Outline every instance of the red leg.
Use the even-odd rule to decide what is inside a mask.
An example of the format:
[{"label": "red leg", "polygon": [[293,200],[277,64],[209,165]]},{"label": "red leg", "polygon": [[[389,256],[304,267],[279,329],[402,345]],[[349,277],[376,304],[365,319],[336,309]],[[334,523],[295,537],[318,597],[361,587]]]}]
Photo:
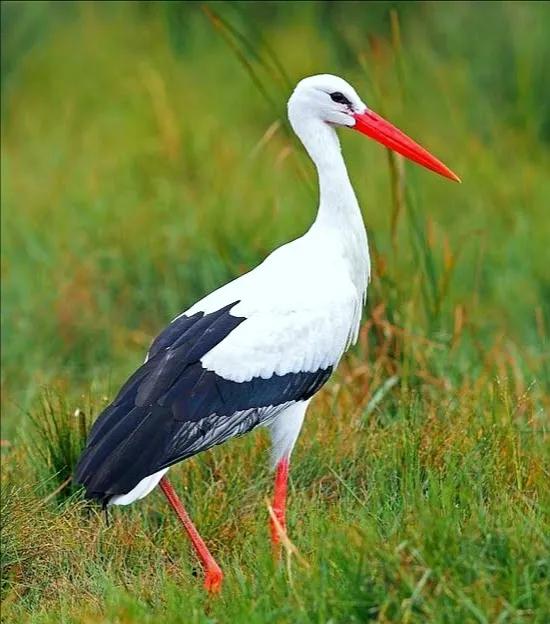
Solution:
[{"label": "red leg", "polygon": [[223,578],[223,574],[219,566],[209,551],[206,545],[201,537],[168,479],[164,476],[160,481],[160,487],[163,492],[182,523],[203,566],[205,574],[204,588],[211,593],[216,593],[220,591]]},{"label": "red leg", "polygon": [[271,518],[271,538],[272,544],[275,550],[276,556],[280,556],[279,544],[280,546],[280,530],[286,531],[286,505],[287,489],[289,470],[289,459],[285,457],[279,461],[276,470],[274,496],[272,509],[274,515],[278,522],[281,528],[279,529],[276,524]]}]

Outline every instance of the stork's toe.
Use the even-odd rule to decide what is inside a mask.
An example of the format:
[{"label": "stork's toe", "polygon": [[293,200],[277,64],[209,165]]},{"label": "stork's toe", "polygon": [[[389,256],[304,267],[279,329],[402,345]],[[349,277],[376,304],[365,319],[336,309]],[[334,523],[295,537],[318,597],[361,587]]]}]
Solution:
[{"label": "stork's toe", "polygon": [[221,590],[223,579],[223,573],[221,569],[217,566],[212,566],[207,569],[204,582],[204,587],[208,592],[212,594],[218,594]]}]

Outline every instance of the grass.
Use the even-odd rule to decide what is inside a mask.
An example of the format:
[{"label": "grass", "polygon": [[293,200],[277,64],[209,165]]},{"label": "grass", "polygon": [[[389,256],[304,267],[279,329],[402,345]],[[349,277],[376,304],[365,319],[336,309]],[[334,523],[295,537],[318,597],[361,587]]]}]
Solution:
[{"label": "grass", "polygon": [[[2,39],[2,620],[8,622],[383,622],[545,622],[550,619],[549,458],[548,450],[550,281],[548,272],[550,135],[547,25],[550,15],[546,3],[161,3],[45,3],[2,3]],[[182,533],[158,492],[130,508],[113,510],[109,524],[67,481],[92,420],[142,358],[151,338],[170,318],[214,287],[252,267],[275,246],[303,232],[315,215],[315,179],[309,162],[287,130],[283,107],[289,88],[300,76],[325,70],[346,76],[371,105],[441,156],[465,181],[458,187],[400,161],[348,132],[341,139],[368,227],[373,259],[373,279],[358,345],[346,356],[332,382],[314,401],[293,459],[289,528],[298,556],[288,553],[282,566],[273,565],[267,539],[268,441],[262,431],[189,460],[172,471],[174,483],[226,573],[226,585],[218,600],[207,599],[196,576],[197,565]]]}]

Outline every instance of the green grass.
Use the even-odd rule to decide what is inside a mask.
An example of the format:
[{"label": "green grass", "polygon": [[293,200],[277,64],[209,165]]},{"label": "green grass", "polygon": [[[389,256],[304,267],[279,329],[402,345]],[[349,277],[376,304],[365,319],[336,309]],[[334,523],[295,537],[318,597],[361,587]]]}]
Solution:
[{"label": "green grass", "polygon": [[[70,3],[2,3],[2,620],[8,622],[260,622],[549,622],[550,618],[549,363],[550,276],[549,266],[550,141],[548,3],[207,3]],[[172,471],[175,485],[227,575],[223,594],[213,601],[204,595],[189,545],[159,492],[132,507],[113,510],[110,523],[67,482],[91,421],[140,361],[153,335],[196,298],[258,263],[273,247],[302,233],[314,217],[316,198],[313,168],[286,128],[283,108],[290,86],[303,75],[328,71],[346,76],[370,104],[440,156],[464,181],[460,187],[395,159],[353,133],[342,133],[343,146],[369,232],[374,271],[360,341],[313,404],[293,459],[289,529],[297,553],[278,566],[272,562],[267,529],[271,476],[267,468],[268,440],[261,431],[187,461]]]}]

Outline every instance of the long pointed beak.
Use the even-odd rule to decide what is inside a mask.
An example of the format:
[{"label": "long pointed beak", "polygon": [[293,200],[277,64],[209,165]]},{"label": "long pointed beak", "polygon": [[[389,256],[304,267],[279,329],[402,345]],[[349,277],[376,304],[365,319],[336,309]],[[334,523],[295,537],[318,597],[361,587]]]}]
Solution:
[{"label": "long pointed beak", "polygon": [[372,111],[368,110],[361,114],[353,114],[356,122],[353,129],[375,140],[390,149],[395,151],[420,165],[454,181],[461,182],[460,178],[445,165],[396,127],[377,114]]}]

